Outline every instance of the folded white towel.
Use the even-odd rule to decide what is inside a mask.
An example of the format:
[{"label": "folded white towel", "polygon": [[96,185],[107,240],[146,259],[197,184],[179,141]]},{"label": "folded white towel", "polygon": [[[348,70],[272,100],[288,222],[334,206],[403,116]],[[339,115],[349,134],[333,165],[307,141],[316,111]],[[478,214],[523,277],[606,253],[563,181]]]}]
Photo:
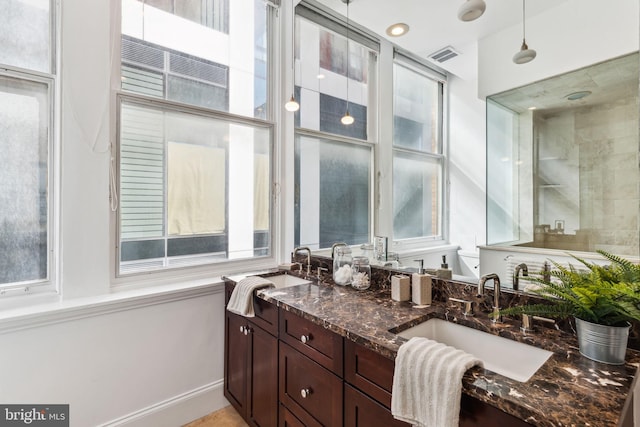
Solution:
[{"label": "folded white towel", "polygon": [[421,427],[457,427],[459,423],[459,416],[462,387],[461,381],[465,371],[476,364],[483,366],[480,360],[465,352],[425,338],[413,337],[399,348],[395,364],[392,392],[391,412],[395,418]]},{"label": "folded white towel", "polygon": [[264,278],[257,276],[250,276],[239,281],[236,285],[228,302],[227,309],[232,312],[247,317],[255,317],[253,302],[253,294],[255,290],[270,287],[275,287],[274,283]]}]

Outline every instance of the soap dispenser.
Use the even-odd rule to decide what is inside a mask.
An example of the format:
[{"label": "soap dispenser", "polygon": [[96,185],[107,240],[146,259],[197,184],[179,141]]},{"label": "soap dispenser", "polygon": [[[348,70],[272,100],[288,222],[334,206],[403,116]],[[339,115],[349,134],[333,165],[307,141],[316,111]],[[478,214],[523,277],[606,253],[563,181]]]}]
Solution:
[{"label": "soap dispenser", "polygon": [[432,276],[424,272],[424,261],[420,259],[414,261],[419,263],[418,272],[412,274],[412,282],[411,286],[412,302],[418,305],[430,305],[432,301]]},{"label": "soap dispenser", "polygon": [[448,265],[446,259],[446,255],[442,255],[442,263],[440,267],[436,272],[436,276],[439,278],[446,279],[452,279],[452,270],[448,268]]}]

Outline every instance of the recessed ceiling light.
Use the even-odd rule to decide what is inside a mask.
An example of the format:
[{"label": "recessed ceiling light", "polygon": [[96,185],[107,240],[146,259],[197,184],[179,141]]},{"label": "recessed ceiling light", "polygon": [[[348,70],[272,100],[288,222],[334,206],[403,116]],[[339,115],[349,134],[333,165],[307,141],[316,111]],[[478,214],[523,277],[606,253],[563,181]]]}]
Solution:
[{"label": "recessed ceiling light", "polygon": [[317,75],[317,79],[324,79],[325,77],[325,75],[321,73]]},{"label": "recessed ceiling light", "polygon": [[572,101],[578,100],[584,98],[588,96],[593,93],[590,91],[578,91],[565,96],[566,99]]},{"label": "recessed ceiling light", "polygon": [[392,25],[387,28],[386,33],[390,36],[394,37],[398,37],[403,35],[407,33],[409,31],[409,27],[407,24],[403,23],[397,23]]},{"label": "recessed ceiling light", "polygon": [[528,110],[535,110],[538,108],[534,106],[530,106],[532,107],[528,107]]}]

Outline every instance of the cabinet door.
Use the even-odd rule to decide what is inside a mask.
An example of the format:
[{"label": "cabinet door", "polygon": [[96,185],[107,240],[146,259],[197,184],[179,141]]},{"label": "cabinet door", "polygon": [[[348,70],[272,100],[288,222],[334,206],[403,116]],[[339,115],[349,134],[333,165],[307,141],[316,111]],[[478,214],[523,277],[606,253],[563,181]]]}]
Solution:
[{"label": "cabinet door", "polygon": [[247,362],[249,343],[248,337],[244,333],[247,323],[246,319],[225,310],[226,315],[225,322],[225,374],[224,395],[240,414],[244,417],[246,413],[246,408],[248,399],[247,380]]},{"label": "cabinet door", "polygon": [[251,424],[257,427],[276,427],[278,420],[278,339],[250,322],[248,336],[250,340],[249,353],[249,370],[248,374],[249,388],[249,396],[248,417]]},{"label": "cabinet door", "polygon": [[345,383],[344,423],[344,427],[408,427],[411,425],[395,419],[391,414],[390,410],[357,390],[349,385]]}]

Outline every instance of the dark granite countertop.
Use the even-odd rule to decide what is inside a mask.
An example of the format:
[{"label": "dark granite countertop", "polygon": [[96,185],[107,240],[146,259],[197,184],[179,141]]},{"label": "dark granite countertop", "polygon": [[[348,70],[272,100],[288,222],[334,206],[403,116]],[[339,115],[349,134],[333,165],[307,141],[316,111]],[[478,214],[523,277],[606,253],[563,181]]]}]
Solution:
[{"label": "dark granite countertop", "polygon": [[552,351],[553,355],[547,361],[525,384],[479,367],[470,368],[463,378],[463,392],[536,426],[578,426],[607,427],[622,425],[624,415],[633,403],[632,395],[636,372],[640,364],[640,351],[627,349],[626,364],[617,366],[595,362],[580,355],[575,335],[549,328],[539,328],[532,334],[524,335],[519,329],[519,322],[507,319],[498,326],[492,326],[486,310],[473,317],[465,317],[455,303],[446,303],[447,296],[468,297],[476,293],[475,286],[441,280],[434,280],[434,304],[419,309],[409,302],[396,302],[391,300],[388,288],[362,291],[326,283],[297,285],[290,287],[259,291],[260,297],[385,356],[394,360],[399,346],[407,340],[389,331],[399,332],[424,321],[436,317]]}]

